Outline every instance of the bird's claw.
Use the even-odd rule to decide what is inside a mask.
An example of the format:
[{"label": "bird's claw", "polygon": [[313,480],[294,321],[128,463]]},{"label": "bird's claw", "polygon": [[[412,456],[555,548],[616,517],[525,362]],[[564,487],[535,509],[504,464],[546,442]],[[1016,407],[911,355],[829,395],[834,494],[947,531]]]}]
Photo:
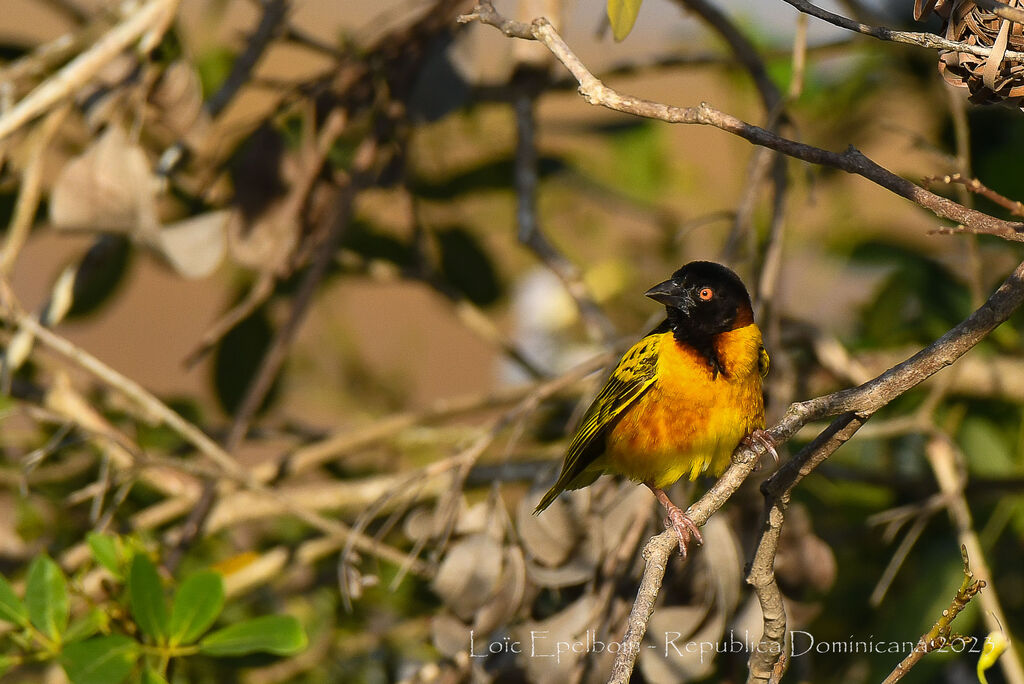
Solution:
[{"label": "bird's claw", "polygon": [[[772,437],[766,430],[757,428],[745,437],[742,443],[751,448],[755,441],[764,448],[767,454],[771,456],[776,466],[778,466],[780,459]],[[761,468],[759,464],[757,469]]]},{"label": "bird's claw", "polygon": [[668,516],[665,521],[666,527],[673,529],[678,538],[680,551],[683,558],[687,558],[687,545],[692,539],[699,545],[703,545],[703,538],[697,525],[679,508],[675,506],[667,509]]}]

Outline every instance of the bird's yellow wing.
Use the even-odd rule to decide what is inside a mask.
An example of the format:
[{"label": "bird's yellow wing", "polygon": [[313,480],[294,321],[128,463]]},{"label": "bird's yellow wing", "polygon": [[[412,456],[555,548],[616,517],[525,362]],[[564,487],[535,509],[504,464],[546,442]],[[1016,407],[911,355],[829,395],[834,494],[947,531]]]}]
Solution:
[{"label": "bird's yellow wing", "polygon": [[559,476],[556,482],[540,501],[534,513],[542,512],[565,489],[576,489],[590,484],[600,473],[583,473],[604,451],[604,436],[624,410],[644,393],[657,379],[658,351],[663,335],[659,328],[635,344],[622,358],[602,389],[584,415],[571,441]]}]

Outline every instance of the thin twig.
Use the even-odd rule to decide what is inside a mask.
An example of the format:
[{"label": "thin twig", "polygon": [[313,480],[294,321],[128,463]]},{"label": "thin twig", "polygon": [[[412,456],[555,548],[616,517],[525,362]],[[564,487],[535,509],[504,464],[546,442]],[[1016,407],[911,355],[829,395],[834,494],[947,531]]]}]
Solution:
[{"label": "thin twig", "polygon": [[[276,492],[257,481],[226,452],[204,433],[131,379],[114,370],[74,344],[43,326],[31,316],[18,309],[13,296],[5,287],[1,297],[0,317],[13,325],[26,328],[39,342],[65,359],[85,370],[135,403],[146,416],[155,418],[178,434],[205,456],[221,471],[221,476],[234,483],[280,502],[289,513],[330,536],[345,539],[355,536],[355,548],[401,566],[409,560],[405,554],[362,535],[354,535],[347,525],[305,508],[301,503],[283,499]],[[414,563],[411,568],[418,574],[427,574],[427,568],[421,563]]]},{"label": "thin twig", "polygon": [[966,547],[960,546],[963,565],[963,580],[949,606],[941,615],[929,631],[922,635],[913,649],[894,669],[881,684],[894,684],[905,676],[923,657],[927,653],[946,646],[959,637],[953,637],[951,633],[951,623],[956,617],[986,585],[985,579],[975,580],[970,565],[970,559]]},{"label": "thin twig", "polygon": [[[855,21],[820,8],[804,0],[784,0],[799,11],[823,20],[841,28],[882,40],[928,48],[963,52],[987,58],[991,53],[991,48],[949,40],[930,33],[908,32],[873,26]],[[1006,50],[1003,56],[1004,61],[1024,62],[1024,52]]]},{"label": "thin twig", "polygon": [[69,111],[68,106],[61,106],[50,112],[35,132],[35,136],[29,153],[30,159],[23,173],[13,216],[9,225],[0,259],[0,278],[9,278],[16,260],[32,226],[39,204],[43,174],[45,153]]},{"label": "thin twig", "polygon": [[1009,198],[988,187],[976,178],[968,177],[961,173],[956,173],[943,176],[928,177],[924,179],[925,184],[941,183],[962,185],[966,190],[982,196],[1009,211],[1014,215],[1024,217],[1024,203]]},{"label": "thin twig", "polygon": [[607,87],[588,70],[546,19],[538,18],[531,24],[508,20],[496,12],[488,1],[478,5],[471,14],[460,17],[460,21],[477,21],[497,27],[509,36],[538,40],[545,44],[580,83],[579,91],[588,103],[602,106],[613,110],[668,122],[709,125],[795,158],[859,175],[911,201],[941,217],[957,223],[964,232],[992,234],[1013,241],[1024,241],[1024,224],[1000,220],[933,193],[895,174],[874,162],[852,146],[842,153],[836,153],[788,139],[715,109],[703,103],[695,107],[678,107],[625,95]]},{"label": "thin twig", "polygon": [[585,283],[578,268],[555,247],[541,230],[536,204],[538,177],[534,106],[535,96],[524,88],[515,101],[517,139],[515,161],[515,182],[517,201],[518,240],[529,248],[562,282],[575,303],[590,335],[599,341],[608,342],[615,338],[615,327],[597,304]]},{"label": "thin twig", "polygon": [[115,58],[124,50],[154,27],[165,23],[167,15],[176,9],[179,0],[151,0],[105,34],[91,46],[87,52],[82,53],[28,94],[0,118],[0,141],[87,83],[108,63]]},{"label": "thin twig", "polygon": [[[952,440],[947,435],[935,434],[925,447],[925,453],[943,495],[948,512],[956,531],[958,540],[969,557],[981,582],[988,584],[986,590],[979,596],[988,632],[1000,631],[1002,625],[1010,625],[1003,610],[996,588],[992,582],[992,573],[986,561],[983,548],[977,532],[974,528],[972,515],[964,493],[966,478],[963,470],[962,457]],[[1008,684],[1024,684],[1024,670],[1017,649],[1009,648],[1000,659],[1004,675]]]}]

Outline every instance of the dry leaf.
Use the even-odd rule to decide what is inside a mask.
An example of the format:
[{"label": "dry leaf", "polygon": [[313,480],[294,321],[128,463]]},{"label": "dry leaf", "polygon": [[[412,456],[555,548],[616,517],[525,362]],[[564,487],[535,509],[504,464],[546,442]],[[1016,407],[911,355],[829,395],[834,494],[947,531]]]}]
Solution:
[{"label": "dry leaf", "polygon": [[260,271],[267,271],[277,274],[285,274],[289,270],[291,257],[298,242],[298,233],[299,227],[292,218],[288,202],[279,199],[265,212],[250,222],[246,220],[241,211],[234,211],[228,223],[228,246],[230,255],[234,261],[246,267]]},{"label": "dry leaf", "polygon": [[498,518],[493,500],[488,499],[487,501],[481,501],[467,507],[463,499],[454,530],[456,534],[465,535],[485,533],[499,542],[504,538],[504,532]]},{"label": "dry leaf", "polygon": [[457,616],[467,621],[471,619],[477,610],[490,601],[497,589],[502,569],[502,547],[491,537],[483,533],[472,535],[459,540],[449,548],[432,583],[433,589]]},{"label": "dry leaf", "polygon": [[475,632],[483,634],[488,633],[505,624],[515,615],[523,601],[526,591],[526,571],[525,562],[521,549],[517,547],[505,548],[503,570],[500,585],[500,589],[496,596],[477,612],[473,625]]},{"label": "dry leaf", "polygon": [[219,266],[226,252],[225,229],[231,211],[225,210],[209,212],[173,223],[162,228],[159,232],[154,246],[177,272],[187,278],[202,278],[208,276]]},{"label": "dry leaf", "polygon": [[444,657],[453,658],[460,653],[468,650],[469,644],[470,628],[465,624],[451,615],[441,614],[433,617],[430,621],[431,636],[433,644]]},{"label": "dry leaf", "polygon": [[597,628],[596,613],[599,599],[593,594],[586,594],[562,611],[544,621],[523,623],[513,631],[513,638],[520,642],[522,651],[519,655],[519,661],[526,671],[528,681],[544,684],[562,683],[569,680],[569,675],[579,658],[590,655],[586,651],[593,652],[594,632]]},{"label": "dry leaf", "polygon": [[716,607],[730,616],[739,604],[744,585],[744,560],[739,542],[724,515],[714,515],[707,522],[703,528],[705,542],[698,557],[703,567],[705,581],[709,583],[713,592]]},{"label": "dry leaf", "polygon": [[580,537],[580,522],[576,520],[572,510],[560,499],[556,499],[541,515],[534,515],[532,511],[539,499],[541,492],[537,491],[537,496],[526,496],[521,498],[517,510],[517,528],[526,550],[531,558],[548,567],[555,567],[564,563],[576,545]]},{"label": "dry leaf", "polygon": [[150,102],[156,110],[160,123],[167,127],[175,137],[185,138],[201,114],[203,101],[200,80],[196,71],[186,60],[177,60],[168,66],[161,75],[150,95]]},{"label": "dry leaf", "polygon": [[146,239],[154,239],[159,228],[155,195],[156,182],[151,172],[149,163],[142,148],[131,142],[119,126],[111,124],[101,136],[81,155],[69,161],[60,172],[50,197],[50,218],[56,228],[68,230],[92,230],[127,234]]},{"label": "dry leaf", "polygon": [[688,681],[705,677],[712,671],[717,648],[721,648],[726,619],[725,612],[716,606],[709,612],[709,606],[673,606],[660,608],[652,615],[645,638],[645,647],[641,649],[639,660],[641,672],[648,681],[657,682]]},{"label": "dry leaf", "polygon": [[604,554],[617,553],[623,540],[639,516],[649,515],[652,507],[653,498],[646,487],[637,486],[631,482],[625,482],[615,497],[614,503],[601,517],[599,522],[595,523],[596,528],[601,531],[601,544]]},{"label": "dry leaf", "polygon": [[420,541],[431,537],[437,534],[437,529],[436,518],[433,506],[419,506],[406,515],[403,524],[403,531],[407,538],[413,541]]},{"label": "dry leaf", "polygon": [[[533,584],[548,588],[562,588],[581,584],[590,580],[595,574],[597,565],[592,556],[587,557],[577,555],[563,565],[552,569],[528,560],[526,565],[528,577]],[[597,544],[591,544],[592,548],[597,548]]]}]

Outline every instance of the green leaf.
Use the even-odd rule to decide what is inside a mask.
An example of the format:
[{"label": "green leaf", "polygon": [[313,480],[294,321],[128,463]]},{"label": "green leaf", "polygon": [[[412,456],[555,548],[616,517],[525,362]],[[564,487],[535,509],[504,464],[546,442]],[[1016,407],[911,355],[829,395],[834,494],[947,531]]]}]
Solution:
[{"label": "green leaf", "polygon": [[167,680],[159,673],[148,667],[143,671],[140,684],[167,684]]},{"label": "green leaf", "polygon": [[614,37],[616,41],[622,41],[630,32],[633,27],[643,0],[608,0],[607,5],[607,13],[613,32]]},{"label": "green leaf", "polygon": [[108,616],[101,609],[93,607],[85,615],[71,622],[64,635],[65,642],[79,641],[91,636],[97,632],[109,622]]},{"label": "green leaf", "polygon": [[10,669],[21,662],[21,658],[16,656],[4,655],[0,655],[0,678]]},{"label": "green leaf", "polygon": [[0,576],[0,619],[10,622],[23,627],[29,623],[28,613],[24,603],[18,597],[11,586],[6,579]]},{"label": "green leaf", "polygon": [[131,672],[139,655],[136,642],[124,635],[115,634],[93,638],[85,641],[68,644],[63,650],[61,661],[72,684],[119,684],[125,680]]},{"label": "green leaf", "polygon": [[59,643],[62,634],[67,627],[69,615],[69,599],[66,579],[62,571],[56,563],[46,555],[40,555],[33,560],[27,575],[25,597],[29,618],[34,626],[50,639]]},{"label": "green leaf", "polygon": [[92,532],[87,535],[87,542],[90,549],[95,560],[120,580],[123,576],[116,537],[109,535]]},{"label": "green leaf", "polygon": [[213,571],[202,571],[189,576],[183,581],[174,598],[169,625],[169,634],[172,643],[177,644],[194,642],[209,628],[220,613],[224,603],[224,587],[221,575]]},{"label": "green leaf", "polygon": [[265,652],[281,655],[291,655],[304,649],[307,644],[307,638],[299,622],[292,616],[263,616],[217,630],[199,642],[200,650],[204,654],[216,656],[236,656],[259,652]]},{"label": "green leaf", "polygon": [[144,553],[138,553],[133,557],[129,572],[128,585],[132,614],[143,633],[158,641],[164,641],[168,633],[168,619],[163,587],[156,568],[150,559]]}]

